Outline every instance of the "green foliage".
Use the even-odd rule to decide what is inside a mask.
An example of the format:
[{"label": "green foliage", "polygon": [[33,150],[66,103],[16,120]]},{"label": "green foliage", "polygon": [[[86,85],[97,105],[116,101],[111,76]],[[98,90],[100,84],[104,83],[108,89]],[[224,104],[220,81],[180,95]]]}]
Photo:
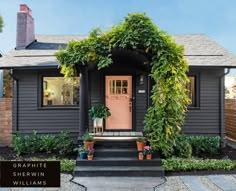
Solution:
[{"label": "green foliage", "polygon": [[104,119],[110,116],[111,116],[111,114],[108,107],[104,106],[103,104],[99,104],[99,105],[94,106],[90,108],[88,112],[90,116],[93,120],[97,118],[104,118]]},{"label": "green foliage", "polygon": [[138,142],[145,142],[147,140],[143,137],[139,137],[135,140]]},{"label": "green foliage", "polygon": [[86,39],[79,41],[70,41],[65,49],[61,49],[55,54],[60,64],[61,71],[65,77],[70,77],[74,75],[77,67],[78,68],[82,65],[86,65],[92,63],[97,63],[98,69],[101,69],[107,67],[112,64],[111,53],[113,49],[127,49],[135,52],[153,56],[150,61],[151,71],[150,77],[157,83],[153,86],[151,100],[152,98],[152,104],[148,109],[145,119],[145,131],[149,142],[154,150],[159,150],[167,157],[172,155],[174,151],[175,140],[179,133],[184,122],[186,109],[190,101],[187,94],[186,85],[188,81],[186,73],[188,70],[188,65],[184,57],[184,51],[183,47],[176,44],[173,38],[162,31],[158,29],[156,25],[152,23],[151,19],[144,14],[135,13],[137,14],[130,14],[126,17],[124,22],[121,22],[116,26],[107,31],[103,32],[99,29],[93,30]]},{"label": "green foliage", "polygon": [[221,140],[219,136],[212,137],[208,136],[193,136],[181,135],[178,139],[183,141],[187,141],[192,147],[193,151],[194,154],[200,156],[198,155],[205,154],[215,155],[218,154],[220,151],[220,142]]},{"label": "green foliage", "polygon": [[34,131],[33,134],[24,136],[25,135],[21,135],[18,133],[14,135],[13,136],[13,147],[17,154],[18,155],[27,154],[31,154],[37,152],[42,152],[53,153],[63,155],[67,155],[73,153],[74,147],[73,141],[72,141],[66,133],[62,132],[57,136],[49,135],[38,135],[36,131]]},{"label": "green foliage", "polygon": [[175,148],[174,146],[175,156],[182,158],[190,158],[192,155],[192,147],[189,143],[188,141],[184,140],[178,140],[177,138],[176,144]]},{"label": "green foliage", "polygon": [[190,159],[174,158],[170,158],[168,159],[163,159],[162,161],[162,165],[166,172],[167,171],[184,171],[203,170],[231,170],[236,168],[236,162],[231,160],[226,160],[208,159],[204,159],[206,160],[200,159],[196,159],[192,158]]},{"label": "green foliage", "polygon": [[85,133],[82,137],[83,141],[89,141],[89,142],[93,141],[93,136],[89,135],[89,133]]},{"label": "green foliage", "polygon": [[74,160],[62,159],[64,160],[60,160],[61,173],[62,172],[72,173],[74,170],[76,163],[76,161]]},{"label": "green foliage", "polygon": [[0,17],[0,32],[2,32],[3,24],[3,19],[1,15]]},{"label": "green foliage", "polygon": [[69,173],[73,173],[76,163],[76,161],[75,160],[63,159],[58,159],[54,157],[52,158],[44,159],[35,157],[35,158],[32,159],[35,161],[60,161],[60,166],[61,172]]}]

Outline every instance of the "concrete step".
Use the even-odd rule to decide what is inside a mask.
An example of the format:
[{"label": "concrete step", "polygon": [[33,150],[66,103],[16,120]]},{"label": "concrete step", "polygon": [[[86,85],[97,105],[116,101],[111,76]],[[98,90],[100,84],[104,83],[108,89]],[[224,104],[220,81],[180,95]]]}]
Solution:
[{"label": "concrete step", "polygon": [[136,148],[136,141],[134,140],[95,140],[95,148]]},{"label": "concrete step", "polygon": [[164,170],[159,166],[76,166],[74,173],[75,176],[84,177],[106,176],[119,176],[138,177],[144,177],[142,176],[149,177],[157,177],[164,176]]},{"label": "concrete step", "polygon": [[137,152],[136,148],[95,148],[95,152],[94,156],[97,157],[133,157],[138,156],[138,152]]},{"label": "concrete step", "polygon": [[91,161],[84,159],[77,158],[76,163],[77,166],[161,166],[161,160],[160,158],[156,158],[151,160],[138,160],[138,157],[105,157],[107,158],[101,157],[94,157],[94,160]]}]

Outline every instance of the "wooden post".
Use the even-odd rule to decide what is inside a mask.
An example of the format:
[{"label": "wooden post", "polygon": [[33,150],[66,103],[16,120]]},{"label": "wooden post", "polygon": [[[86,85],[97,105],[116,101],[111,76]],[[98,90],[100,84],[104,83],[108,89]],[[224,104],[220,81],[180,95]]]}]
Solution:
[{"label": "wooden post", "polygon": [[87,66],[81,66],[79,67],[80,75],[80,118],[79,133],[79,137],[83,137],[82,136],[88,129],[88,70]]}]

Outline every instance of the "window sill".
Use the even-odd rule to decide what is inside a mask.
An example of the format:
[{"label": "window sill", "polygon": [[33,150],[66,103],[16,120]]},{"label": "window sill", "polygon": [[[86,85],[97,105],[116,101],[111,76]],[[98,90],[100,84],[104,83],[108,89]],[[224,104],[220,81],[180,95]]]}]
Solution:
[{"label": "window sill", "polygon": [[78,106],[63,106],[65,107],[61,106],[47,106],[49,107],[45,106],[43,107],[39,107],[36,109],[41,110],[78,110],[81,108]]}]

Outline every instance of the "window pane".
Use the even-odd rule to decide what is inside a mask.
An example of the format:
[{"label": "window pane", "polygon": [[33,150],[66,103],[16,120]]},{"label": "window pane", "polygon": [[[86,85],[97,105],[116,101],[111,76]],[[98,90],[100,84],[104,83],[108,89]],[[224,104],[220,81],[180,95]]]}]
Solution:
[{"label": "window pane", "polygon": [[189,97],[191,101],[190,106],[196,106],[196,96],[195,87],[196,85],[195,78],[194,76],[190,76],[189,78],[190,82],[187,84],[187,86]]},{"label": "window pane", "polygon": [[69,80],[67,80],[62,77],[43,77],[43,104],[44,106],[55,105],[78,105],[79,103],[79,83],[80,85],[79,77],[75,77]]},{"label": "window pane", "polygon": [[115,80],[110,80],[110,94],[115,94]]}]

